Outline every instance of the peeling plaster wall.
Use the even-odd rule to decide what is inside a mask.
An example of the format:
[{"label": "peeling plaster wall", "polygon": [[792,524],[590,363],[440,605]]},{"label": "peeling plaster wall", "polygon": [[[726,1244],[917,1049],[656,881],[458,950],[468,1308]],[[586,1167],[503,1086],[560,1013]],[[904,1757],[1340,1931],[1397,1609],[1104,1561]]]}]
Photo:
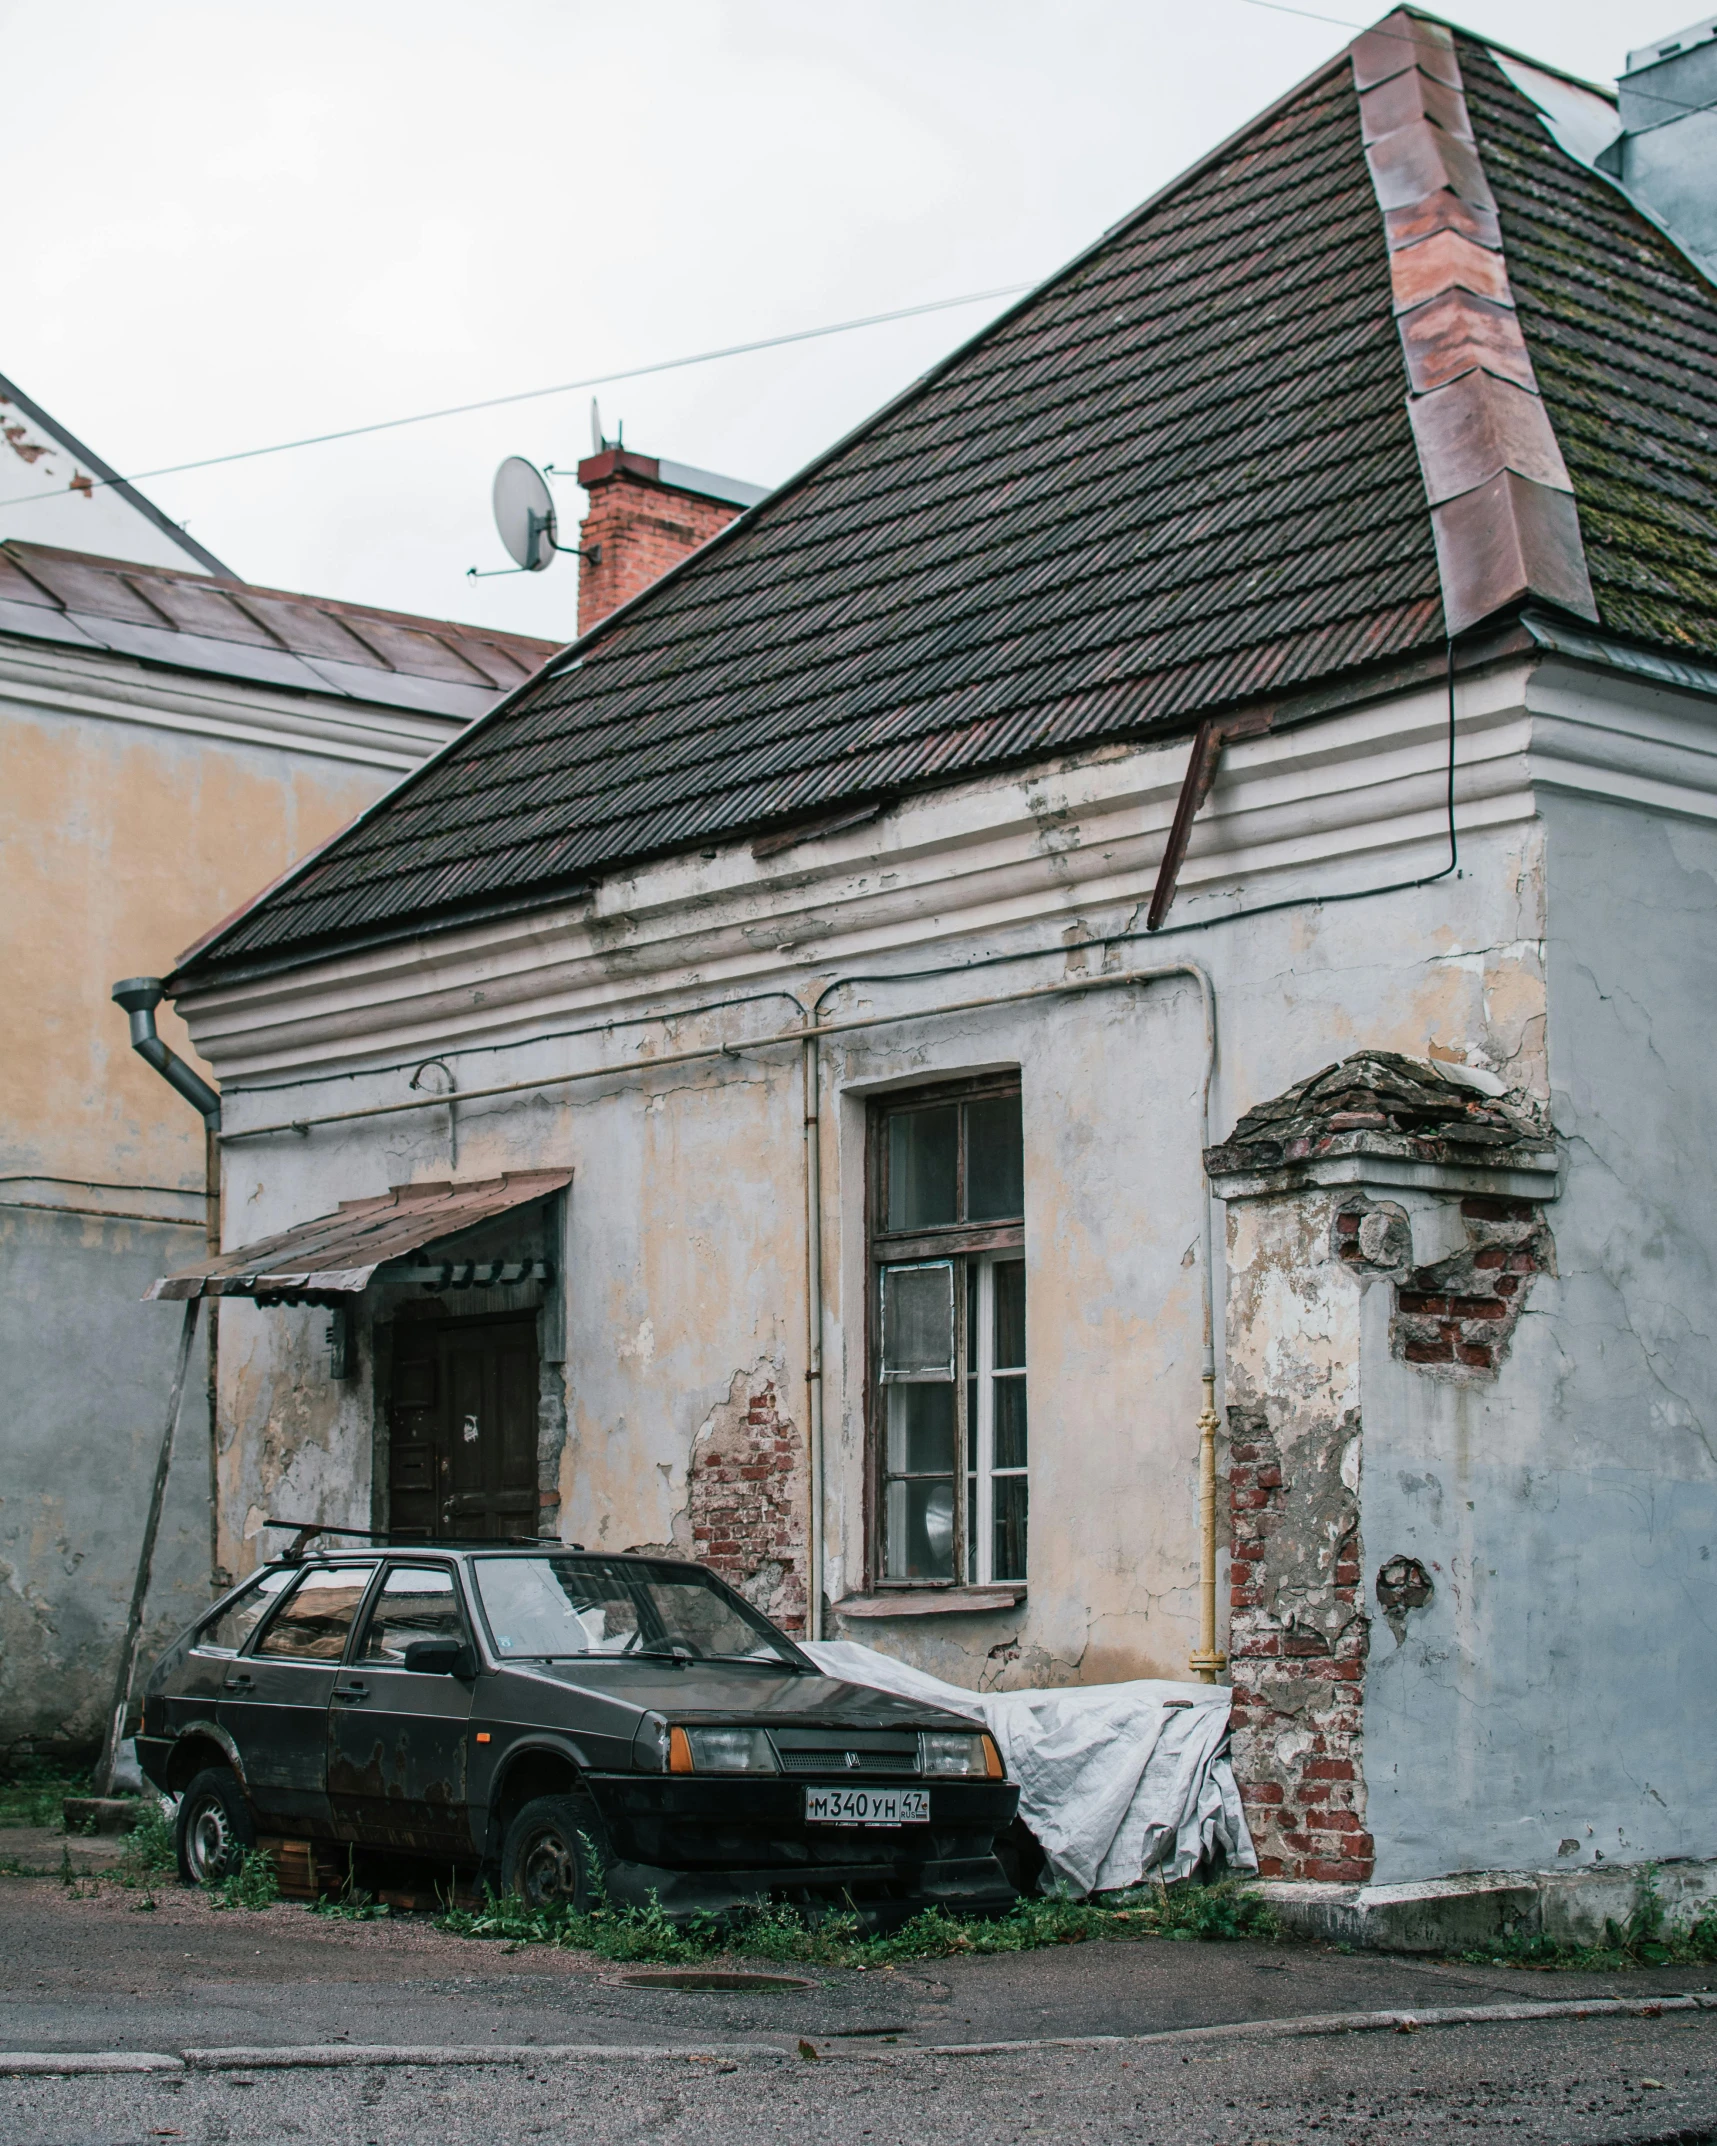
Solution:
[{"label": "peeling plaster wall", "polygon": [[1367,1683],[1368,1782],[1380,1881],[1468,1867],[1554,1867],[1712,1853],[1711,1782],[1717,1775],[1717,1367],[1711,1324],[1717,1293],[1717,1079],[1713,1078],[1713,1008],[1717,1008],[1717,829],[1552,792],[1543,799],[1548,861],[1549,1062],[1554,1115],[1569,1147],[1565,1191],[1548,1210],[1559,1272],[1537,1278],[1499,1377],[1457,1385],[1424,1377],[1390,1355],[1386,1288],[1367,1292],[1365,1500],[1366,1582],[1392,1553],[1418,1557],[1436,1584],[1432,1602],[1407,1614],[1402,1642],[1376,1620]]},{"label": "peeling plaster wall", "polygon": [[[163,1262],[199,1256],[204,1231],[0,1209],[0,1362],[7,1370],[0,1410],[0,1760],[18,1747],[81,1751],[95,1747],[103,1732],[180,1334],[179,1308],[138,1302]],[[144,1636],[146,1658],[206,1604],[210,1544],[206,1329],[202,1330],[190,1368],[163,1512]]]},{"label": "peeling plaster wall", "polygon": [[[1013,1611],[851,1623],[849,1633],[966,1684],[1010,1687],[1184,1674],[1196,1632],[1201,1019],[1196,986],[1186,979],[951,1017],[907,1020],[825,1045],[822,1101],[827,1479],[825,1592],[831,1603],[866,1585],[864,1130],[866,1099],[884,1087],[1018,1067],[1025,1126],[1032,1523],[1028,1601]],[[803,1125],[799,1051],[791,1045],[649,1074],[644,1056],[788,1025],[788,1010],[766,1004],[712,1019],[687,1016],[612,1044],[525,1034],[466,1064],[464,1086],[597,1063],[624,1048],[635,1069],[579,1086],[458,1106],[461,1178],[532,1166],[573,1169],[565,1269],[567,1428],[558,1471],[560,1533],[591,1547],[694,1546],[694,1460],[704,1427],[772,1387],[775,1413],[800,1447],[805,1437]],[[1404,894],[1130,947],[1141,967],[1188,953],[1212,968],[1222,1031],[1216,1122],[1353,1046],[1470,1052],[1497,1069],[1531,1067],[1542,1045],[1539,830],[1527,820],[1469,836],[1466,874],[1430,905]],[[310,1313],[246,1311],[223,1355],[229,1447],[222,1525],[235,1532],[289,1489],[366,1521],[374,1406],[356,1387],[336,1396],[319,1372]],[[235,1246],[389,1184],[447,1176],[446,1114],[432,1111],[228,1146],[227,1239]],[[984,991],[1043,983],[1104,959],[1080,941],[1136,926],[1149,878],[1123,899],[1087,905],[1071,886],[1042,920],[981,929],[951,919],[937,940],[820,956],[812,977],[779,958],[746,988],[779,979],[809,1000],[824,977],[977,960],[1010,947],[1042,947],[1043,959],[979,974]],[[685,971],[651,972],[618,930],[589,955],[584,985],[606,995],[717,997],[725,986]],[[401,1096],[407,1075],[359,1069],[345,1079],[238,1099],[232,1124]],[[959,977],[850,987],[828,1011],[933,1009],[975,987]],[[1055,870],[1077,836],[1045,779],[1042,845]]]}]

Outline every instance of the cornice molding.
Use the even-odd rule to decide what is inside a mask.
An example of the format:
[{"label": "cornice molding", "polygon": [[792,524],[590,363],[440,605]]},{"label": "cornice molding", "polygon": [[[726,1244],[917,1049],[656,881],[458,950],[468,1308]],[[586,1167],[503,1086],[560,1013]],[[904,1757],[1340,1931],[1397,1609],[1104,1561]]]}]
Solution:
[{"label": "cornice molding", "polygon": [[463,720],[341,700],[286,694],[257,685],[197,680],[153,670],[122,657],[0,639],[0,703],[40,714],[99,718],[240,745],[262,747],[396,773],[411,769],[468,726]]},{"label": "cornice molding", "polygon": [[[1096,914],[1143,917],[1185,772],[1189,742],[1151,749],[1113,749],[1025,777],[997,778],[904,801],[881,818],[760,861],[740,842],[711,858],[677,858],[601,883],[591,897],[185,994],[178,1000],[201,1054],[217,1067],[238,1111],[243,1083],[290,1083],[295,1072],[348,1072],[358,1080],[411,1054],[532,1043],[555,1031],[784,985],[796,989],[862,963],[1061,932]],[[1221,931],[1228,916],[1273,900],[1361,889],[1436,869],[1446,837],[1447,705],[1440,685],[1232,746],[1183,864],[1178,929]],[[1544,785],[1717,821],[1717,727],[1701,701],[1538,657],[1460,681],[1456,817],[1463,842],[1536,818]]]}]

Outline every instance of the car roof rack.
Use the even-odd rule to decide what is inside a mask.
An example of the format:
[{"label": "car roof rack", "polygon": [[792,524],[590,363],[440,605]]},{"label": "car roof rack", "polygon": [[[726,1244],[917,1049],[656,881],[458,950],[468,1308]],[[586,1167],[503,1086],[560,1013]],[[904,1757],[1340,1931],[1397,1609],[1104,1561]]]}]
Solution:
[{"label": "car roof rack", "polygon": [[513,1535],[501,1537],[463,1538],[436,1541],[417,1536],[401,1537],[393,1532],[327,1523],[316,1523],[270,1517],[263,1522],[264,1529],[293,1530],[293,1538],[277,1561],[290,1564],[301,1561],[312,1542],[319,1536],[353,1537],[383,1547],[426,1549],[460,1549],[512,1545],[583,1551],[584,1545],[564,1543],[548,1537]]}]

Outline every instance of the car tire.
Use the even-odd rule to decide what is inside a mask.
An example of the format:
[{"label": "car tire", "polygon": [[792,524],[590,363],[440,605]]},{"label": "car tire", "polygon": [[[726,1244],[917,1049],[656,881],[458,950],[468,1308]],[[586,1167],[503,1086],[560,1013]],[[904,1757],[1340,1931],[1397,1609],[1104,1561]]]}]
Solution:
[{"label": "car tire", "polygon": [[207,1886],[217,1885],[241,1867],[245,1854],[256,1847],[256,1827],[240,1785],[233,1774],[223,1766],[201,1770],[186,1787],[180,1799],[174,1830],[179,1874],[185,1883]]},{"label": "car tire", "polygon": [[605,1879],[612,1857],[606,1833],[592,1799],[581,1791],[535,1798],[521,1808],[508,1827],[501,1856],[502,1891],[517,1897],[528,1908],[586,1913],[606,1897]]}]

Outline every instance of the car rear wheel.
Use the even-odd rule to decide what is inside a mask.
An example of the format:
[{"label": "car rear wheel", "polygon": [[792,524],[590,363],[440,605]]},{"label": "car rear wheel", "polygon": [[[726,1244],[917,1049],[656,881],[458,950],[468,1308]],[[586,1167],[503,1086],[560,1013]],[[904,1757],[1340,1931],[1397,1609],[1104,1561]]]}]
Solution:
[{"label": "car rear wheel", "polygon": [[175,1830],[179,1873],[185,1882],[206,1886],[216,1885],[241,1867],[245,1854],[256,1846],[256,1829],[237,1780],[226,1768],[214,1767],[199,1772],[186,1787],[180,1801]]},{"label": "car rear wheel", "polygon": [[503,1891],[518,1896],[527,1907],[585,1912],[605,1898],[605,1877],[611,1858],[606,1834],[592,1799],[582,1792],[539,1797],[526,1804],[512,1821],[503,1846],[501,1871]]}]

